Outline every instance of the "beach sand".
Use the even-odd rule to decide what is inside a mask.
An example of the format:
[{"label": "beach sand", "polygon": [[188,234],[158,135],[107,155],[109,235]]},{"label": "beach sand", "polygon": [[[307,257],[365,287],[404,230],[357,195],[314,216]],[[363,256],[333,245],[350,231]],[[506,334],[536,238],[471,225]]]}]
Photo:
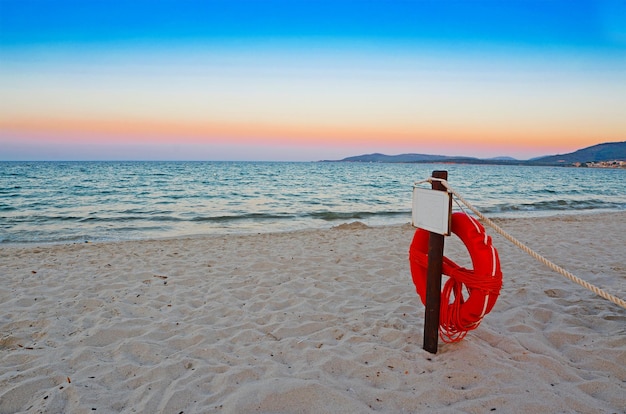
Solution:
[{"label": "beach sand", "polygon": [[[268,413],[461,412],[474,413],[543,412],[626,413],[626,310],[598,296],[545,267],[488,228],[500,255],[505,284],[493,311],[459,344],[440,344],[436,356],[422,350],[424,310],[412,283],[407,254],[414,230],[410,225],[371,228],[357,222],[331,229],[269,234],[214,236],[147,241],[0,247],[0,413],[109,413],[113,412],[172,413]],[[529,246],[572,273],[622,298],[626,298],[626,213],[498,220],[498,224]],[[463,246],[453,237],[446,239],[446,255],[460,262],[468,258]]]}]

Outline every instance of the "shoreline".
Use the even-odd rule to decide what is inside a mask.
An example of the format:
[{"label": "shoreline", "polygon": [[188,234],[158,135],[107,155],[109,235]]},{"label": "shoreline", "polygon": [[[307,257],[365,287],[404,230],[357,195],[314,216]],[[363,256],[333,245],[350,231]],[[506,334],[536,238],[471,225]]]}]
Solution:
[{"label": "shoreline", "polygon": [[[368,219],[358,219],[342,221],[337,220],[337,224],[326,226],[317,226],[278,230],[272,230],[261,232],[256,230],[242,231],[216,232],[183,234],[159,237],[150,237],[122,239],[59,241],[50,241],[0,242],[0,250],[5,247],[26,247],[56,245],[67,245],[113,243],[168,240],[173,239],[189,239],[231,236],[248,236],[266,234],[275,234],[290,233],[312,231],[325,231],[354,223],[360,223],[367,227],[373,228],[386,227],[393,227],[411,225],[411,215],[407,212],[407,221],[403,222],[376,224],[368,223]],[[585,216],[621,214],[626,215],[626,210],[577,210],[569,212],[565,211],[550,211],[540,212],[534,211],[524,215],[504,213],[498,214],[486,214],[486,216],[496,222],[503,220],[522,220],[545,219],[575,216]],[[468,208],[466,212],[475,217],[480,221]],[[453,211],[459,211],[457,208]]]},{"label": "shoreline", "polygon": [[[331,229],[240,235],[217,235],[152,240],[0,247],[0,400],[0,412],[81,412],[95,409],[99,412],[339,412],[462,411],[470,413],[536,411],[619,413],[626,404],[626,311],[551,271],[487,228],[501,259],[504,285],[496,305],[479,326],[458,344],[440,344],[436,356],[422,350],[424,309],[412,284],[407,254],[414,230],[410,224],[374,227],[346,223]],[[626,248],[622,242],[626,229],[626,212],[493,220],[534,250],[580,277],[624,298],[626,294]],[[463,262],[464,246],[447,237],[445,255]]]}]

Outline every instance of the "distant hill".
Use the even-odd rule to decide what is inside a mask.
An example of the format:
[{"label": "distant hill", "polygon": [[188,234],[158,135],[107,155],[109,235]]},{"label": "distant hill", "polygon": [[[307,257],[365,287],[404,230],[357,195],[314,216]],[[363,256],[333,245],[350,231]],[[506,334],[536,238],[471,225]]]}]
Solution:
[{"label": "distant hill", "polygon": [[512,157],[506,156],[502,156],[498,157],[489,158],[486,160],[499,161],[509,161],[514,162],[518,161],[518,160]]},{"label": "distant hill", "polygon": [[413,153],[396,155],[388,155],[377,153],[373,153],[345,158],[339,161],[354,162],[383,162],[388,163],[433,162],[441,162],[449,159],[453,157],[438,155],[416,154]]},{"label": "distant hill", "polygon": [[604,143],[584,148],[568,154],[560,154],[536,158],[529,161],[534,163],[549,164],[567,164],[591,162],[597,162],[619,160],[626,160],[626,141],[622,142],[618,142]]},{"label": "distant hill", "polygon": [[569,166],[575,163],[598,162],[620,160],[626,161],[626,141],[622,142],[603,143],[578,150],[574,152],[566,154],[560,154],[535,158],[525,161],[506,156],[484,159],[462,156],[454,156],[434,155],[411,153],[396,155],[387,155],[379,153],[367,154],[349,157],[339,160],[335,160],[335,162],[369,162],[392,163],[454,163],[477,164],[522,165],[556,165]]}]

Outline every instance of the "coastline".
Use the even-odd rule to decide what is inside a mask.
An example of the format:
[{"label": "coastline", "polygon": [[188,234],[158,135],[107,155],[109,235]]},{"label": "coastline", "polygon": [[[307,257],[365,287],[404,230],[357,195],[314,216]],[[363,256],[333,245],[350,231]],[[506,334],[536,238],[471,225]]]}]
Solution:
[{"label": "coastline", "polygon": [[[414,229],[409,225],[370,227],[352,223],[329,229],[238,235],[220,235],[117,242],[0,246],[0,333],[0,413],[33,411],[160,412],[389,412],[425,410],[479,412],[549,411],[618,412],[626,405],[623,389],[626,381],[626,311],[549,270],[488,228],[500,255],[504,277],[503,290],[492,312],[460,344],[440,344],[437,356],[422,351],[423,309],[412,283],[408,263],[408,249]],[[626,212],[524,218],[497,218],[493,220],[530,247],[585,280],[624,298],[626,294],[625,246]],[[447,237],[446,254],[455,259],[465,255],[463,246]]]},{"label": "coastline", "polygon": [[2,172],[5,188],[0,206],[0,246],[12,243],[99,242],[188,236],[194,234],[238,234],[328,228],[343,222],[357,220],[372,226],[409,222],[411,215],[411,191],[414,180],[430,176],[433,168],[450,170],[450,184],[489,217],[532,216],[617,210],[626,211],[626,194],[622,191],[623,171],[575,168],[454,165],[436,164],[429,165],[365,163],[267,163],[245,162],[224,163],[152,162],[120,162],[78,163],[68,165],[61,163],[38,163],[33,166],[26,165],[6,166]]}]

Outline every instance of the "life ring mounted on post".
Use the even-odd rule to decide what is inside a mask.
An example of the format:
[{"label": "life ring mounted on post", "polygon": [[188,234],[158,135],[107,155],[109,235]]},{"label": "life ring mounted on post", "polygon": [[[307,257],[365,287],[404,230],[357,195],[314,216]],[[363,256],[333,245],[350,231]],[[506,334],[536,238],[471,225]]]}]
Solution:
[{"label": "life ring mounted on post", "polygon": [[[464,268],[446,257],[443,258],[443,274],[449,277],[443,288],[440,311],[440,337],[445,342],[453,342],[460,341],[471,330],[477,328],[484,316],[491,311],[497,300],[502,284],[502,275],[498,253],[492,243],[491,237],[487,235],[483,226],[474,218],[464,213],[457,212],[452,214],[451,230],[464,244],[468,250],[472,261],[473,269]],[[418,228],[415,233],[409,252],[409,256],[412,278],[422,303],[426,304],[426,279],[428,263],[428,246],[430,233],[426,230]],[[463,294],[464,286],[467,292],[467,298]]]}]

